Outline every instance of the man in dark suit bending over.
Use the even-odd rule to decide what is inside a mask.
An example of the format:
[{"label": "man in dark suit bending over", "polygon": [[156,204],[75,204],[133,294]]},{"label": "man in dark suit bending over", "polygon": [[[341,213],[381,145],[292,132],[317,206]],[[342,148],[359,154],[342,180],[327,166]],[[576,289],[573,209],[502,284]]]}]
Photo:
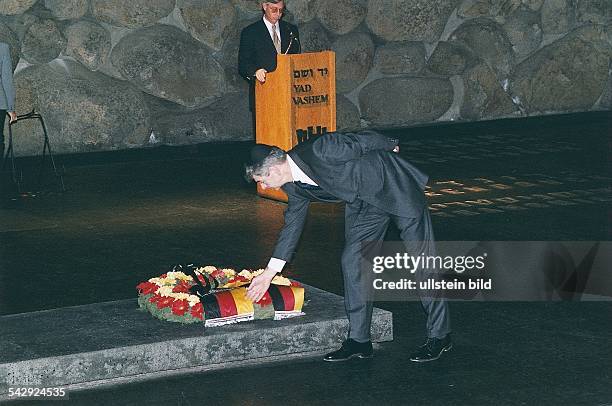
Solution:
[{"label": "man in dark suit bending over", "polygon": [[[372,306],[363,283],[365,276],[360,271],[361,243],[367,241],[382,241],[391,220],[397,225],[402,240],[409,243],[420,254],[433,255],[433,230],[424,192],[428,177],[399,156],[398,142],[371,131],[353,134],[331,133],[308,140],[286,153],[279,148],[258,144],[251,150],[251,164],[246,169],[248,177],[259,183],[262,188],[282,188],[288,197],[284,226],[280,234],[272,257],[264,273],[255,278],[248,289],[248,298],[257,302],[268,289],[271,280],[293,256],[305,222],[310,201],[345,202],[345,245],[341,260],[345,294],[345,307],[349,321],[348,337],[340,349],[324,356],[324,361],[343,361],[353,357],[368,358],[373,354],[370,338]],[[427,317],[427,341],[412,354],[410,360],[417,362],[433,361],[452,348],[448,308],[446,300],[427,297],[420,298]]]},{"label": "man in dark suit bending over", "polygon": [[244,28],[241,33],[239,52],[239,74],[251,82],[250,97],[250,106],[252,111],[254,107],[254,91],[255,79],[262,83],[266,81],[266,74],[276,69],[276,60],[277,54],[295,54],[300,53],[299,33],[297,27],[281,20],[285,8],[284,1],[280,0],[261,1],[263,13],[262,19]]}]

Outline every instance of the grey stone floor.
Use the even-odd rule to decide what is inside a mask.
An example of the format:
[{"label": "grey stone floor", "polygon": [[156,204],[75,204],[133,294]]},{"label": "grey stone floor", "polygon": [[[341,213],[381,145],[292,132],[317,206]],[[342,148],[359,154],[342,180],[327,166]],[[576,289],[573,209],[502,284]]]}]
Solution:
[{"label": "grey stone floor", "polygon": [[[175,263],[193,261],[233,267],[252,267],[265,265],[282,222],[283,204],[257,198],[241,177],[241,164],[248,150],[248,143],[80,155],[62,157],[68,193],[53,193],[50,182],[42,193],[3,202],[0,211],[0,315],[135,297],[134,285]],[[331,366],[313,359],[213,372],[192,374],[70,393],[70,404],[228,404],[245,405],[292,404],[436,404],[445,405],[531,404],[612,405],[610,340],[612,308],[611,303],[452,303],[455,349],[437,362],[422,366],[408,362],[408,353],[423,339],[423,318],[417,303],[377,303],[394,314],[394,342],[381,344],[374,359]],[[610,113],[574,115],[417,128],[386,132],[401,139],[402,154],[431,175],[429,199],[438,240],[611,240]],[[304,282],[337,293],[342,293],[339,265],[343,223],[341,206],[314,204],[296,259],[286,273]],[[31,160],[21,160],[27,190],[37,189],[29,176],[35,169]]]}]

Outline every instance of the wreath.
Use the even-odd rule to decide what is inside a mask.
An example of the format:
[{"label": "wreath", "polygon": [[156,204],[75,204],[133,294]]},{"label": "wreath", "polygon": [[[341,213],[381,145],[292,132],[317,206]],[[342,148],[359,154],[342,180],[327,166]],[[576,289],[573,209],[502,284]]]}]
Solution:
[{"label": "wreath", "polygon": [[262,273],[263,269],[254,271],[246,269],[238,273],[232,269],[226,268],[222,269],[214,266],[198,266],[190,264],[174,266],[171,271],[150,279],[137,285],[139,307],[161,320],[183,323],[200,323],[204,322],[205,326],[215,326],[259,319],[272,319],[276,320],[303,315],[302,309],[304,302],[304,289],[299,283],[278,275],[274,277],[268,290],[259,302],[254,303],[246,297],[247,292],[245,286],[250,284],[252,279]]}]

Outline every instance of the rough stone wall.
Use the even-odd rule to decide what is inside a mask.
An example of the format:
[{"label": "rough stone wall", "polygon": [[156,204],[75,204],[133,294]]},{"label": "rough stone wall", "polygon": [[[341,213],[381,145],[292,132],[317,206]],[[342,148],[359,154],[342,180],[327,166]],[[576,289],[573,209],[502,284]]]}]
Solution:
[{"label": "rough stone wall", "polygon": [[[338,130],[353,130],[372,127],[385,128],[443,121],[470,121],[594,110],[609,110],[612,106],[612,0],[285,0],[288,11],[285,18],[299,26],[303,51],[335,50],[337,56]],[[0,0],[0,41],[9,43],[16,68],[17,104],[19,115],[35,108],[44,115],[55,151],[65,153],[141,147],[160,143],[172,145],[252,139],[246,82],[237,74],[237,52],[240,29],[261,16],[256,0]],[[14,127],[18,155],[39,154],[42,144],[35,124],[24,123]]]}]

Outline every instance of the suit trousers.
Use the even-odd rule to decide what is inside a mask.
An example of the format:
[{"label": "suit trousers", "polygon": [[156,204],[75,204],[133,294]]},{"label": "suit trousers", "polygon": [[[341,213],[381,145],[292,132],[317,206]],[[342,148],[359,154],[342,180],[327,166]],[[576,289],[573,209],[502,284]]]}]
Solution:
[{"label": "suit trousers", "polygon": [[4,144],[4,122],[6,119],[6,110],[4,110],[0,109],[0,144]]},{"label": "suit trousers", "polygon": [[[345,209],[345,245],[341,260],[345,294],[344,300],[345,308],[349,321],[349,332],[348,337],[359,342],[369,341],[373,303],[369,301],[365,278],[369,279],[369,275],[363,275],[360,265],[362,254],[362,243],[383,240],[392,219],[400,231],[400,238],[404,241],[409,254],[417,255],[423,252],[427,255],[435,255],[434,238],[430,215],[426,206],[420,218],[409,218],[392,215],[364,201],[358,199],[351,203],[347,203]],[[426,332],[428,337],[444,338],[450,331],[450,324],[448,304],[445,299],[421,296],[421,304],[426,316]],[[418,270],[416,274],[417,280],[423,280],[432,274],[423,270]]]},{"label": "suit trousers", "polygon": [[1,158],[3,158],[4,146],[4,126],[7,113],[7,111],[5,110],[0,109],[0,152],[2,152],[2,156],[1,155],[0,160],[1,162]]}]

